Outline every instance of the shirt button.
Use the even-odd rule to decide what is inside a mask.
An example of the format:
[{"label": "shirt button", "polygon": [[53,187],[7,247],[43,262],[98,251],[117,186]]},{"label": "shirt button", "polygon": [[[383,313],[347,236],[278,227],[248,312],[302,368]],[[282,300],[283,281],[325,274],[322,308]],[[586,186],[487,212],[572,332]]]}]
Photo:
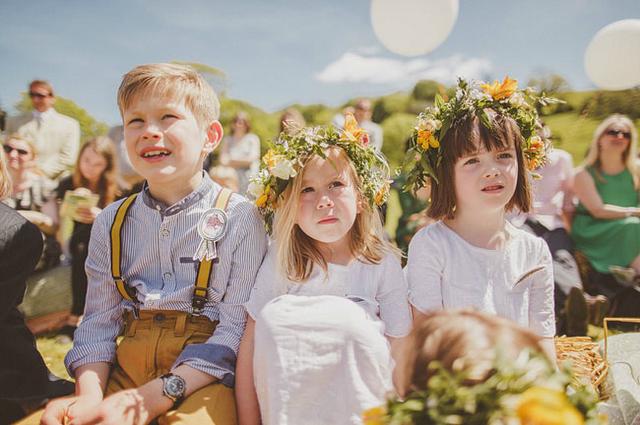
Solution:
[{"label": "shirt button", "polygon": [[168,237],[170,233],[168,229],[164,228],[162,228],[160,232],[161,236],[166,238],[167,237]]},{"label": "shirt button", "polygon": [[171,279],[172,275],[170,272],[165,272],[163,275],[163,280],[167,281]]}]

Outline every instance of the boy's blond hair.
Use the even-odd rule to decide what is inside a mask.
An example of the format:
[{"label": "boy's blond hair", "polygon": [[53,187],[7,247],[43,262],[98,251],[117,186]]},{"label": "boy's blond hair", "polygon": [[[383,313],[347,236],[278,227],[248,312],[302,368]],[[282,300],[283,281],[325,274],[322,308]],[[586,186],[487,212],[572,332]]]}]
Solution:
[{"label": "boy's blond hair", "polygon": [[176,64],[161,63],[141,65],[136,67],[124,75],[118,91],[118,105],[121,115],[124,116],[124,112],[138,97],[153,93],[153,97],[176,99],[183,100],[185,104],[191,111],[200,125],[204,127],[219,118],[220,104],[215,92],[202,76],[189,66]]},{"label": "boy's blond hair", "polygon": [[[274,237],[277,248],[277,258],[278,270],[290,280],[298,282],[303,282],[308,279],[315,265],[319,265],[326,272],[328,268],[327,262],[315,245],[313,239],[304,233],[300,227],[295,223],[299,205],[299,201],[304,174],[304,167],[303,172],[299,173],[288,186],[283,193],[281,204],[278,208],[274,223]],[[359,198],[362,210],[357,215],[350,232],[349,248],[353,256],[357,259],[378,265],[388,252],[399,256],[399,251],[384,239],[384,231],[378,210],[365,201],[362,194],[360,178],[346,153],[340,147],[330,147],[339,153],[338,161],[346,163],[347,172]],[[312,160],[319,157],[313,156],[303,160],[305,166]],[[336,167],[340,166],[336,161]]]}]

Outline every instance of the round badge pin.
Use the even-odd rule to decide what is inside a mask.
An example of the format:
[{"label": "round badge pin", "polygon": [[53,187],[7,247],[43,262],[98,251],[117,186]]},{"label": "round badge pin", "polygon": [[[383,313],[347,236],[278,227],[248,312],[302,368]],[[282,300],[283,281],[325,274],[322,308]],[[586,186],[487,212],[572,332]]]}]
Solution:
[{"label": "round badge pin", "polygon": [[222,239],[226,230],[227,222],[227,216],[224,210],[214,208],[205,212],[201,217],[197,226],[197,233],[202,238],[192,259],[200,261],[206,260],[208,261],[217,258],[217,251],[216,242]]}]

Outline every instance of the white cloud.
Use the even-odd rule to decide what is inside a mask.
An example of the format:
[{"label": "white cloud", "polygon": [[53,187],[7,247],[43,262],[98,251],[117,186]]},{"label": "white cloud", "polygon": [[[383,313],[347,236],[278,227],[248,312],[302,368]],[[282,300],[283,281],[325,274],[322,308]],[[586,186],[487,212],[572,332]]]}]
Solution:
[{"label": "white cloud", "polygon": [[442,59],[435,60],[421,59],[413,59],[403,60],[372,56],[366,56],[352,52],[346,52],[339,59],[328,65],[320,72],[313,76],[319,81],[330,84],[334,83],[363,83],[393,85],[404,85],[422,79],[432,79],[444,83],[454,83],[458,77],[464,77],[470,79],[481,78],[492,71],[491,61],[485,58],[465,58],[460,55],[455,55]]}]

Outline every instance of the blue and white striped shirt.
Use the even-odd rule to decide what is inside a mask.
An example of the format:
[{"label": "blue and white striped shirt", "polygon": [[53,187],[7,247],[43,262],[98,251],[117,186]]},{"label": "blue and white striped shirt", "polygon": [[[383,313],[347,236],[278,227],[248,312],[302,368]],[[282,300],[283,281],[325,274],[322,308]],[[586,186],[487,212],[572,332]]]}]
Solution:
[{"label": "blue and white striped shirt", "polygon": [[[146,187],[132,204],[123,226],[121,270],[125,283],[137,289],[140,310],[175,310],[191,312],[192,298],[198,263],[192,259],[200,240],[195,227],[203,213],[214,206],[215,200],[221,188],[205,174],[202,183],[198,189],[172,206],[164,206],[152,199]],[[267,246],[267,241],[263,223],[255,206],[239,195],[233,194],[227,207],[228,225],[225,235],[217,244],[219,261],[214,264],[206,303],[203,314],[219,323],[213,334],[205,344],[193,344],[186,347],[174,364],[174,368],[183,363],[216,377],[229,386],[233,385],[236,355],[246,320],[243,304],[247,302]],[[117,290],[112,278],[110,262],[110,228],[122,200],[107,207],[97,218],[93,226],[86,265],[88,288],[84,318],[74,335],[74,345],[65,358],[65,363],[71,376],[80,365],[98,362],[114,362],[116,348],[116,338],[122,330],[124,310],[133,309],[133,303],[124,300]]]}]

